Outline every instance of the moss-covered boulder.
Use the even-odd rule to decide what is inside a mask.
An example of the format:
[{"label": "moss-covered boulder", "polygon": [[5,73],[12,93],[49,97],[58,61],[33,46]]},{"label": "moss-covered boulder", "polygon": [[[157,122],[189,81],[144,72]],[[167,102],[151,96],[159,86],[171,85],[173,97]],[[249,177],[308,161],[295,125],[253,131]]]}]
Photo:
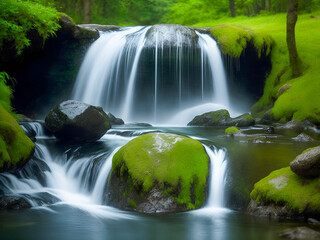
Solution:
[{"label": "moss-covered boulder", "polygon": [[234,118],[230,119],[227,124],[229,125],[233,125],[239,127],[244,127],[253,126],[255,124],[255,120],[254,119],[250,114],[246,113]]},{"label": "moss-covered boulder", "polygon": [[318,177],[320,176],[320,146],[314,148],[308,149],[301,154],[296,157],[290,164],[290,167],[292,171],[299,175],[303,177],[311,178]]},{"label": "moss-covered boulder", "polygon": [[95,141],[101,138],[111,127],[108,116],[101,107],[97,107],[84,103],[72,100],[70,100],[61,103],[49,112],[45,119],[45,125],[48,130],[58,138],[62,140],[68,141],[89,142]]},{"label": "moss-covered boulder", "polygon": [[237,133],[240,133],[240,130],[236,127],[230,127],[225,130],[225,134],[229,135],[233,135]]},{"label": "moss-covered boulder", "polygon": [[209,161],[205,150],[201,143],[196,140],[174,134],[156,133],[150,133],[138,137],[132,140],[120,149],[114,156],[112,162],[112,170],[109,177],[106,191],[105,200],[108,204],[121,209],[148,213],[161,212],[178,212],[198,208],[202,206],[205,200]]},{"label": "moss-covered boulder", "polygon": [[21,167],[29,160],[32,155],[34,151],[34,145],[32,141],[26,136],[23,130],[16,121],[11,114],[9,114],[0,104],[0,172],[7,171],[14,171]]},{"label": "moss-covered boulder", "polygon": [[320,177],[311,179],[304,178],[291,171],[290,167],[286,167],[272,172],[270,175],[256,183],[253,190],[250,195],[251,201],[249,205],[248,211],[253,214],[261,216],[265,216],[277,218],[311,217],[320,217],[320,195],[319,191],[320,187]]},{"label": "moss-covered boulder", "polygon": [[231,119],[228,110],[222,109],[223,110],[219,110],[205,113],[201,115],[196,116],[192,121],[187,124],[190,126],[225,126],[230,119]]},{"label": "moss-covered boulder", "polygon": [[242,115],[235,118],[231,118],[229,113],[228,110],[222,109],[220,110],[205,113],[201,115],[196,116],[192,121],[187,124],[190,126],[229,126],[246,127],[251,126],[255,124],[255,121],[251,115],[247,113]]}]

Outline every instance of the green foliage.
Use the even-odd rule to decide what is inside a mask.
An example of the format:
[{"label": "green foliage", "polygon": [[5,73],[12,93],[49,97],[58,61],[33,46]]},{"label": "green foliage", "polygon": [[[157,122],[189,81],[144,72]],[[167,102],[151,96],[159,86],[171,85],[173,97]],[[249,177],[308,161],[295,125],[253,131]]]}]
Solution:
[{"label": "green foliage", "polygon": [[[112,173],[119,169],[120,177],[127,174],[137,189],[143,189],[144,193],[150,191],[154,184],[169,186],[166,190],[167,193],[171,192],[177,195],[177,202],[187,205],[189,209],[199,208],[204,203],[206,181],[208,174],[208,157],[201,143],[195,140],[172,134],[165,134],[153,133],[140,136],[132,140],[124,146],[114,155],[112,163]],[[195,202],[193,203],[191,197],[191,189],[194,188]]]},{"label": "green foliage", "polygon": [[320,213],[320,196],[319,192],[320,186],[320,178],[308,179],[303,178],[297,175],[291,171],[290,167],[286,167],[275,171],[254,185],[254,189],[251,193],[250,196],[253,200],[267,204],[273,203],[281,206],[285,205],[295,213],[302,213],[306,210],[314,212]]},{"label": "green foliage", "polygon": [[59,27],[58,22],[59,17],[57,11],[52,8],[45,7],[37,3],[28,1],[8,0],[2,0],[0,3],[0,49],[3,47],[5,42],[13,42],[18,54],[20,54],[25,47],[30,46],[30,40],[27,35],[28,32],[32,30],[36,30],[45,41],[48,37],[52,36]]},{"label": "green foliage", "polygon": [[11,170],[17,167],[21,166],[27,161],[34,150],[34,145],[32,141],[26,136],[23,130],[9,112],[5,110],[5,108],[0,105],[0,172],[3,171]]},{"label": "green foliage", "polygon": [[240,132],[240,130],[236,127],[230,127],[226,129],[225,130],[225,134],[234,134]]},{"label": "green foliage", "polygon": [[7,81],[11,79],[10,78],[9,75],[5,72],[0,72],[0,105],[7,111],[11,113],[12,111],[11,103],[12,93],[12,89],[8,86],[7,85]]},{"label": "green foliage", "polygon": [[212,28],[211,32],[214,38],[218,40],[221,50],[225,54],[234,57],[240,57],[243,50],[247,47],[248,43],[252,43],[256,49],[259,57],[261,56],[262,52],[265,52],[267,56],[271,51],[272,46],[273,44],[273,40],[271,36],[266,34],[259,33],[251,30],[242,28],[243,27],[238,27],[227,25],[219,25]]}]

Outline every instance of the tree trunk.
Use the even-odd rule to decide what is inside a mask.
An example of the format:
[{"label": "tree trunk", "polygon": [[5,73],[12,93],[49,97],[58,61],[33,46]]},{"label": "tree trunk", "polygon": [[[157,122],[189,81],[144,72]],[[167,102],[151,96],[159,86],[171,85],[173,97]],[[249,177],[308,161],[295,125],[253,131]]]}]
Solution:
[{"label": "tree trunk", "polygon": [[231,17],[235,17],[236,15],[234,4],[234,0],[229,0],[229,5],[231,16]]},{"label": "tree trunk", "polygon": [[271,9],[271,0],[265,0],[265,9],[266,11],[270,11]]},{"label": "tree trunk", "polygon": [[295,35],[295,26],[297,21],[298,13],[298,0],[290,0],[289,3],[287,14],[287,32],[286,39],[289,53],[289,57],[290,65],[292,69],[292,77],[297,77],[301,75],[301,61],[298,55],[296,46]]},{"label": "tree trunk", "polygon": [[90,0],[83,0],[84,8],[84,24],[89,24],[90,22]]}]

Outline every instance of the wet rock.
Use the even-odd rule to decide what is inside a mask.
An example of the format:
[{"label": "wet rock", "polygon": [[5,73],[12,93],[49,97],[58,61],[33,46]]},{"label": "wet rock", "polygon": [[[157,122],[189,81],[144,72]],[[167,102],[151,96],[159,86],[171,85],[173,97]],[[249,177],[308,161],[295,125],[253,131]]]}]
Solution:
[{"label": "wet rock", "polygon": [[0,199],[0,210],[21,210],[31,208],[31,204],[25,199],[23,197],[15,196],[1,196]]},{"label": "wet rock", "polygon": [[227,126],[246,127],[251,126],[255,124],[255,121],[251,115],[247,113],[242,115],[235,118],[231,118],[229,113],[227,110],[223,109],[222,110],[214,111],[205,113],[201,115],[196,116],[192,121],[187,124],[190,126]]},{"label": "wet rock", "polygon": [[283,231],[283,232],[279,234],[279,237],[283,238],[292,239],[310,240],[313,239],[320,239],[320,233],[314,230],[307,227],[297,227],[295,228],[287,229]]},{"label": "wet rock", "polygon": [[76,25],[80,28],[82,28],[93,31],[104,31],[102,32],[111,31],[116,31],[120,29],[120,27],[115,25],[107,25],[91,24],[78,24],[80,25]]},{"label": "wet rock", "polygon": [[237,127],[244,127],[253,126],[255,124],[255,120],[254,119],[250,114],[246,113],[244,114],[239,116],[235,118],[231,118],[228,122],[227,124],[229,125],[233,125]]},{"label": "wet rock", "polygon": [[156,44],[156,42],[163,43],[164,48],[165,47],[171,47],[180,45],[183,46],[188,46],[197,45],[198,40],[198,36],[195,31],[185,26],[173,24],[161,24],[157,25],[153,25],[147,32],[146,35],[146,39],[145,46],[148,47],[154,47]]},{"label": "wet rock", "polygon": [[97,140],[101,138],[111,127],[108,116],[101,107],[97,107],[87,104],[72,100],[70,100],[61,103],[49,112],[45,119],[45,124],[47,129],[58,138],[62,140],[68,141],[87,142],[92,142]]},{"label": "wet rock", "polygon": [[275,132],[274,127],[270,126],[265,128],[264,127],[264,132],[267,134],[274,134]]},{"label": "wet rock", "polygon": [[112,113],[108,112],[110,113],[107,113],[107,114],[109,118],[109,122],[110,120],[111,125],[123,125],[124,123],[124,121],[120,118],[115,117]]},{"label": "wet rock", "polygon": [[257,202],[253,200],[251,200],[246,211],[250,214],[255,216],[272,218],[273,219],[277,219],[292,218],[294,215],[287,206],[279,206],[275,204],[265,204],[261,202]]},{"label": "wet rock", "polygon": [[298,137],[292,138],[292,139],[299,142],[311,142],[315,140],[308,135],[304,133],[302,133],[297,136]]},{"label": "wet rock", "polygon": [[138,137],[132,140],[120,149],[114,156],[112,162],[112,168],[106,189],[105,202],[109,205],[126,210],[131,210],[146,213],[156,213],[179,212],[201,207],[204,202],[206,193],[208,172],[208,157],[201,143],[193,139],[173,134],[155,133],[150,133]]},{"label": "wet rock", "polygon": [[319,221],[316,219],[312,218],[308,218],[308,224],[316,225],[320,225],[320,221]]},{"label": "wet rock", "polygon": [[320,146],[317,147],[313,148],[312,148],[305,151],[301,154],[296,157],[290,164],[290,169],[298,175],[299,175],[303,177],[312,178],[320,176]]},{"label": "wet rock", "polygon": [[274,129],[276,134],[279,134],[292,137],[296,136],[304,131],[304,127],[303,123],[297,120],[292,120],[282,125],[275,126]]},{"label": "wet rock", "polygon": [[225,130],[225,134],[233,136],[233,135],[242,132],[236,127],[230,127]]},{"label": "wet rock", "polygon": [[278,96],[280,96],[285,92],[293,86],[290,84],[285,84],[281,87],[280,88],[278,92]]}]

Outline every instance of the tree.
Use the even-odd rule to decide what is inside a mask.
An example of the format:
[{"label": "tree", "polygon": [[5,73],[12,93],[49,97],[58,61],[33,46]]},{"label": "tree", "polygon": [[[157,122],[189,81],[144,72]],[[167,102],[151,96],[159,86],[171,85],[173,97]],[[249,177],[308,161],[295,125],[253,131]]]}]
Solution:
[{"label": "tree", "polygon": [[83,23],[88,24],[90,23],[90,0],[83,0],[84,14],[84,18]]},{"label": "tree", "polygon": [[287,33],[286,38],[289,54],[290,68],[291,66],[292,72],[292,77],[299,77],[301,74],[301,63],[302,63],[298,55],[295,38],[295,26],[297,21],[298,15],[298,0],[290,0],[289,3],[287,14]]},{"label": "tree", "polygon": [[235,11],[234,0],[229,0],[229,5],[231,16],[231,17],[235,17],[236,13]]},{"label": "tree", "polygon": [[271,0],[265,0],[265,9],[266,11],[270,11],[271,9]]}]

